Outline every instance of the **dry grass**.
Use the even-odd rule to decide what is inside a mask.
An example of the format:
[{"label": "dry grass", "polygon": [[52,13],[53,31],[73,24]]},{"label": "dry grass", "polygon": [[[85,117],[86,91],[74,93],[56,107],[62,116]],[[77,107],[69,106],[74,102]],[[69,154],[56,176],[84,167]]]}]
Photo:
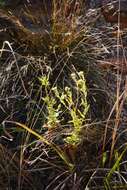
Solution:
[{"label": "dry grass", "polygon": [[[83,15],[82,4],[77,4],[69,13],[69,6],[66,1],[62,1],[62,7],[54,1],[54,10],[52,16],[52,31],[50,34],[50,45],[46,44],[47,48],[43,51],[37,51],[37,56],[35,49],[41,47],[41,43],[33,47],[34,56],[28,46],[26,53],[32,55],[21,55],[21,50],[15,49],[15,45],[8,42],[4,42],[1,52],[0,91],[1,138],[0,155],[0,163],[1,171],[0,184],[3,190],[7,188],[19,190],[30,189],[38,190],[43,189],[47,190],[70,189],[78,190],[87,189],[119,189],[121,188],[126,189],[126,156],[123,154],[126,146],[126,141],[122,138],[126,136],[126,78],[123,67],[120,71],[119,67],[111,69],[107,66],[105,71],[105,60],[116,57],[115,61],[110,63],[114,66],[121,61],[121,56],[126,65],[126,59],[125,50],[121,39],[119,27],[118,26],[117,36],[112,35],[112,28],[107,28],[104,35],[102,26],[95,26],[98,16],[96,10],[88,12],[91,17],[95,17],[94,21],[89,21],[90,17]],[[63,106],[62,114],[60,115],[57,129],[49,130],[47,122],[48,113],[46,105],[42,98],[46,97],[53,97],[52,89],[57,86],[59,90],[64,92],[66,86],[72,90],[73,94],[73,100],[76,110],[80,109],[81,105],[81,94],[77,94],[76,86],[71,77],[72,72],[76,74],[83,70],[88,91],[87,101],[90,106],[86,119],[83,124],[80,136],[81,141],[76,148],[68,144],[63,140],[73,128],[68,110]],[[74,164],[74,170],[70,172],[65,163],[56,153],[51,146],[47,146],[52,142],[56,144],[62,152],[68,156],[70,162]],[[41,142],[31,135],[30,131],[34,131],[46,139],[50,143]],[[47,76],[49,85],[47,89],[39,83],[39,78],[43,76]],[[16,121],[28,127],[25,131],[17,127],[12,123]],[[21,45],[26,46],[24,39]],[[57,101],[56,108],[60,103]],[[115,55],[112,57],[112,50]],[[123,47],[121,52],[120,46]]]}]

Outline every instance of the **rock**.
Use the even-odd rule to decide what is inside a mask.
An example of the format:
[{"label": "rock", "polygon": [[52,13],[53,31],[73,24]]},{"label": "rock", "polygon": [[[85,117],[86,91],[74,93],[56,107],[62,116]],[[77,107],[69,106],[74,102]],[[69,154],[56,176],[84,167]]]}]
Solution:
[{"label": "rock", "polygon": [[121,29],[122,28],[126,28],[127,26],[127,0],[115,1],[117,0],[110,1],[112,0],[102,0],[101,5],[102,3],[102,13],[104,16],[106,21],[112,23],[116,23],[120,22]]}]

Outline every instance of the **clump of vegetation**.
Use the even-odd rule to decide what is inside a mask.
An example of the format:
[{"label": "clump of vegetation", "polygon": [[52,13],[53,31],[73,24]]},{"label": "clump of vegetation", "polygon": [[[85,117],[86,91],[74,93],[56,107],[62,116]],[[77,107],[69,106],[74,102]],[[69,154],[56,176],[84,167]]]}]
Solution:
[{"label": "clump of vegetation", "polygon": [[[63,110],[67,110],[66,111],[71,119],[72,120],[68,121],[68,124],[73,125],[74,129],[70,136],[66,138],[66,142],[73,145],[79,144],[81,139],[79,136],[80,133],[82,129],[83,123],[85,122],[86,118],[86,114],[88,113],[88,109],[89,107],[87,101],[87,90],[85,82],[85,80],[83,72],[79,72],[81,73],[77,73],[77,77],[75,73],[72,73],[71,77],[73,78],[73,82],[74,80],[76,87],[75,85],[76,90],[79,95],[75,101],[73,98],[73,96],[71,88],[66,86],[65,89],[62,89],[62,92],[59,92],[58,88],[54,86],[52,90],[55,96],[50,99],[49,99],[48,95],[45,99],[44,97],[44,102],[47,103],[48,111],[48,123],[51,127],[56,126],[57,126],[57,123],[59,123],[58,117],[63,114]],[[56,103],[55,99],[57,98],[60,103]],[[55,105],[58,105],[57,108],[54,109]],[[78,103],[80,106],[80,108],[78,108]],[[75,78],[79,77],[79,79],[77,79]]]}]

